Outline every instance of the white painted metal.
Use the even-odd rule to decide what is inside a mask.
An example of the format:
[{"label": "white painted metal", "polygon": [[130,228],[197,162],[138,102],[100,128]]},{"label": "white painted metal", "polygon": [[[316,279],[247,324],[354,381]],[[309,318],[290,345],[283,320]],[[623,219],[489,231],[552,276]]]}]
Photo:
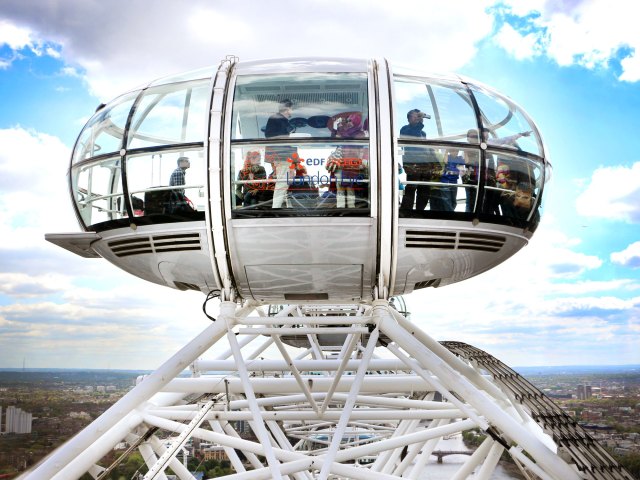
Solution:
[{"label": "white painted metal", "polygon": [[171,447],[167,449],[151,467],[145,476],[143,480],[152,480],[156,478],[161,478],[162,473],[171,459],[173,459],[179,450],[181,450],[188,439],[190,433],[204,421],[206,413],[210,410],[214,403],[212,400],[203,405],[197,414],[190,422],[187,429],[183,432],[172,442]]},{"label": "white painted metal", "polygon": [[211,103],[210,108],[210,120],[207,141],[207,154],[209,170],[209,175],[214,178],[209,183],[210,194],[209,199],[209,212],[208,217],[210,224],[208,230],[211,266],[220,290],[226,290],[223,295],[228,300],[229,291],[230,275],[227,268],[227,255],[224,234],[224,207],[220,183],[216,180],[222,176],[223,170],[221,166],[223,157],[222,148],[224,142],[223,131],[224,111],[224,103],[228,73],[235,62],[234,58],[228,58],[222,61],[213,79]]},{"label": "white painted metal", "polygon": [[[512,447],[508,451],[531,476],[559,480],[581,478],[548,444],[551,439],[538,428],[531,428],[529,412],[469,363],[459,359],[388,306],[387,300],[376,300],[371,307],[342,306],[341,324],[346,326],[340,342],[308,344],[305,348],[293,347],[290,330],[301,331],[295,338],[309,338],[308,330],[322,324],[322,311],[329,312],[335,307],[323,306],[284,309],[275,317],[248,316],[257,306],[249,303],[240,308],[233,302],[222,302],[217,320],[92,424],[22,478],[36,480],[52,478],[70,480],[107,467],[99,461],[117,442],[139,438],[154,427],[159,429],[138,447],[148,464],[147,478],[165,474],[165,464],[182,480],[193,478],[176,458],[180,448],[166,448],[161,440],[169,436],[178,446],[195,438],[221,445],[236,473],[226,478],[286,478],[298,480],[341,478],[365,479],[420,478],[423,472],[439,468],[434,457],[443,438],[472,429],[492,430],[481,446],[463,462],[453,478],[462,480],[475,471],[476,478],[491,478],[504,447],[490,435],[498,435]],[[194,378],[176,378],[186,367],[190,367]],[[214,347],[222,353],[215,357],[199,359]],[[246,437],[240,425],[250,426],[255,436]],[[325,316],[331,324],[334,312]],[[290,325],[279,329],[273,325]]]}]

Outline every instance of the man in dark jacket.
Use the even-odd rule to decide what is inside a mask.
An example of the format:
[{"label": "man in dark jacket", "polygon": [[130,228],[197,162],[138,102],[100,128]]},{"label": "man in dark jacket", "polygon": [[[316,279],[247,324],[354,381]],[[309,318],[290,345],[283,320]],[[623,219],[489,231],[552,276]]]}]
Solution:
[{"label": "man in dark jacket", "polygon": [[280,136],[288,136],[293,129],[289,124],[289,120],[292,115],[292,109],[293,105],[290,100],[282,100],[279,104],[278,112],[270,116],[265,127],[265,137],[270,138]]},{"label": "man in dark jacket", "polygon": [[[428,162],[428,150],[423,147],[416,147],[404,146],[403,167],[407,174],[407,181],[433,181],[433,173],[431,170],[435,167]],[[400,207],[401,212],[405,212],[413,210],[415,201],[415,210],[420,211],[425,209],[429,200],[430,192],[430,187],[427,185],[416,185],[406,184]],[[426,134],[423,130],[424,128],[423,119],[431,117],[417,109],[412,109],[407,114],[407,118],[409,123],[401,128],[400,133],[400,137],[416,137],[420,139],[426,139]]]}]

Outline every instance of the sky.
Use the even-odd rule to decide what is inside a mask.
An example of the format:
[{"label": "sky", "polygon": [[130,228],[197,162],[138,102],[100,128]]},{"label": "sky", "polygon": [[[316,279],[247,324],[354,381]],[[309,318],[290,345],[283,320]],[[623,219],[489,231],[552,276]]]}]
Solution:
[{"label": "sky", "polygon": [[413,321],[437,340],[461,340],[483,349],[512,366],[640,364],[640,78],[640,33],[636,26],[640,4],[618,1],[508,1],[357,0],[336,3],[323,0],[274,1],[214,0],[113,0],[106,2],[79,0],[2,0],[0,8],[0,368],[81,368],[154,369],[209,324],[201,309],[204,295],[161,287],[130,276],[102,259],[84,259],[44,241],[44,233],[81,231],[73,214],[66,176],[73,142],[97,105],[153,79],[218,63],[229,53],[246,60],[300,56],[386,57],[391,63],[429,72],[455,72],[479,80],[513,99],[534,119],[544,138],[554,172],[546,190],[542,223],[528,246],[500,266],[472,279],[439,289],[424,289],[405,297]]}]

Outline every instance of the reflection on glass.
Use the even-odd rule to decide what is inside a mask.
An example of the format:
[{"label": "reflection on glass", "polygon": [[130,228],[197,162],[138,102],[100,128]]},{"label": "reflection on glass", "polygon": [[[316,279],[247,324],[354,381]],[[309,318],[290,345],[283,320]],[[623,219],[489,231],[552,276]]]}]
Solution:
[{"label": "reflection on glass", "polygon": [[476,201],[479,174],[479,152],[474,150],[451,148],[435,148],[423,146],[403,146],[402,151],[402,170],[404,174],[404,180],[401,175],[401,185],[400,216],[407,216],[413,212],[429,211],[450,212],[472,212]]},{"label": "reflection on glass", "polygon": [[127,119],[132,105],[138,93],[136,92],[121,97],[110,104],[97,111],[85,126],[78,139],[73,155],[73,164],[88,159],[94,156],[117,152],[122,148],[122,142]]},{"label": "reflection on glass", "polygon": [[330,215],[335,210],[368,213],[369,205],[369,151],[367,142],[351,143],[272,145],[264,143],[232,146],[231,155],[231,175],[234,213],[253,214],[266,217],[277,212],[304,212],[309,215]]},{"label": "reflection on glass", "polygon": [[515,149],[538,155],[542,154],[541,142],[537,135],[532,123],[518,107],[506,98],[495,93],[486,91],[476,87],[472,87],[473,94],[479,106],[484,130],[484,141],[489,145]]},{"label": "reflection on glass", "polygon": [[72,181],[74,193],[74,198],[82,219],[87,226],[111,220],[115,220],[125,217],[127,214],[123,199],[120,173],[121,167],[119,158],[111,158],[100,162],[73,168],[72,173]]},{"label": "reflection on glass", "polygon": [[145,91],[143,97],[136,107],[128,137],[128,148],[142,148],[152,146],[194,142],[202,142],[205,134],[205,117],[209,92],[209,85],[207,81],[199,81],[151,88]]},{"label": "reflection on glass", "polygon": [[305,74],[271,75],[250,75],[237,77],[235,89],[232,122],[232,140],[273,138],[287,136],[306,138],[323,138],[335,136],[339,120],[347,114],[359,114],[364,132],[368,135],[368,86],[366,73],[336,73],[332,74],[308,73]]},{"label": "reflection on glass", "polygon": [[477,121],[469,95],[464,85],[450,83],[428,78],[414,78],[395,76],[394,89],[396,101],[395,116],[395,124],[401,127],[399,132],[400,138],[415,139],[421,138],[429,140],[437,139],[441,140],[467,142],[467,131],[472,128],[477,128]]}]

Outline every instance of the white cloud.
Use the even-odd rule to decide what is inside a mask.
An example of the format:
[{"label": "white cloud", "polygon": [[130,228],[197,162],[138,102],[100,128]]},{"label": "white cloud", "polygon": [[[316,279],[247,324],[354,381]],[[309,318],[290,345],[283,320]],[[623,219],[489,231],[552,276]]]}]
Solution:
[{"label": "white cloud", "polygon": [[587,187],[576,199],[577,212],[583,216],[605,218],[613,220],[623,220],[635,223],[640,222],[640,162],[636,162],[631,167],[619,166],[601,167],[595,170]]},{"label": "white cloud", "polygon": [[539,54],[539,48],[538,43],[540,40],[540,35],[534,32],[523,35],[508,24],[503,25],[494,38],[495,42],[516,58],[520,60],[531,58]]},{"label": "white cloud", "polygon": [[72,77],[79,77],[80,75],[76,68],[68,66],[61,68],[61,71],[62,75]]},{"label": "white cloud", "polygon": [[20,50],[32,44],[33,43],[31,30],[27,28],[18,26],[6,20],[0,20],[0,46],[6,45],[13,50]]},{"label": "white cloud", "polygon": [[612,312],[619,311],[631,310],[637,306],[639,301],[639,298],[626,299],[610,296],[603,296],[599,297],[567,297],[549,301],[544,307],[550,314],[562,314],[579,312],[608,311]]},{"label": "white cloud", "polygon": [[69,165],[70,151],[57,137],[41,133],[26,130],[20,127],[0,129],[0,189],[3,194],[0,198],[0,234],[3,239],[2,248],[28,248],[41,244],[44,232],[66,230],[76,231],[78,227],[71,205],[66,174]]},{"label": "white cloud", "polygon": [[625,249],[623,251],[611,253],[610,257],[612,262],[621,265],[629,267],[636,268],[640,267],[640,240],[631,244]]},{"label": "white cloud", "polygon": [[29,298],[43,296],[62,291],[71,286],[64,276],[52,274],[46,274],[39,277],[30,276],[24,273],[0,273],[0,293],[14,297],[24,297]]},{"label": "white cloud", "polygon": [[580,245],[581,241],[578,237],[569,237],[557,229],[552,227],[549,222],[546,229],[542,228],[534,237],[529,247],[514,259],[524,270],[531,271],[531,265],[535,264],[540,277],[546,279],[576,279],[588,271],[599,268],[602,264],[602,260],[595,256],[582,253],[574,249]]},{"label": "white cloud", "polygon": [[636,49],[625,58],[621,60],[621,66],[623,71],[619,78],[624,81],[634,82],[640,80],[640,57],[638,57]]},{"label": "white cloud", "polygon": [[[477,43],[492,32],[493,16],[485,10],[496,0],[450,2],[438,0],[426,4],[419,0],[407,0],[400,9],[395,4],[380,0],[372,1],[357,0],[340,5],[340,15],[323,0],[300,2],[289,0],[279,2],[278,7],[262,2],[238,2],[234,0],[176,2],[168,0],[157,0],[151,9],[143,2],[88,2],[77,0],[41,4],[32,0],[4,0],[13,25],[27,25],[59,53],[63,61],[84,74],[92,92],[104,102],[123,92],[159,77],[219,63],[228,54],[238,55],[243,60],[297,56],[387,57],[391,62],[416,66],[429,71],[450,71],[459,69],[475,56]],[[99,28],[88,19],[100,19]]]},{"label": "white cloud", "polygon": [[[508,9],[512,14],[519,16],[524,25],[520,24],[516,27],[526,32],[524,39],[533,34],[540,37],[546,54],[560,65],[565,66],[576,64],[590,69],[608,66],[610,61],[618,56],[623,55],[621,62],[622,72],[619,80],[632,81],[640,80],[640,63],[634,54],[640,47],[640,35],[637,28],[636,21],[640,13],[640,5],[619,0],[604,2],[597,0],[590,0],[575,2],[559,2],[551,0],[533,2],[507,1]],[[504,48],[518,58],[517,54],[527,50],[521,45],[522,41],[512,34],[508,37],[515,43],[503,43]],[[518,45],[525,50],[518,50]],[[626,49],[627,53],[620,53]]]}]

